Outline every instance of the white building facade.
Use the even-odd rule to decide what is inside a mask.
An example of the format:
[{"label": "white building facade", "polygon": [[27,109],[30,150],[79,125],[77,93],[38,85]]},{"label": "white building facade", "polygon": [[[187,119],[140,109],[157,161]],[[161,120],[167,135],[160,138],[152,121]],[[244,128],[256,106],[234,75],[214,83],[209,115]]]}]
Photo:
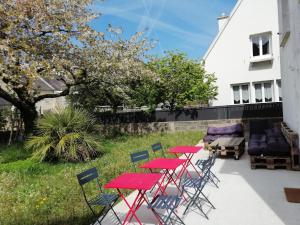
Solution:
[{"label": "white building facade", "polygon": [[229,16],[222,15],[219,19],[219,32],[203,58],[207,72],[214,73],[217,78],[218,94],[217,99],[212,102],[213,106],[226,105],[281,101],[281,80],[280,57],[279,40],[278,5],[277,0],[239,0]]},{"label": "white building facade", "polygon": [[279,33],[280,39],[281,60],[282,82],[283,106],[284,120],[288,125],[291,129],[300,134],[300,0],[278,0],[279,8],[279,19],[280,29]]}]

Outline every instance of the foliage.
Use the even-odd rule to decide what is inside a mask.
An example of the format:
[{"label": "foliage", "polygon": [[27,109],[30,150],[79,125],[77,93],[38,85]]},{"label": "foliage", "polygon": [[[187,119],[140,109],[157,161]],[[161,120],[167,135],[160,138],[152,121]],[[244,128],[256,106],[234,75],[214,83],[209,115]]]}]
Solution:
[{"label": "foliage", "polygon": [[20,160],[23,160],[31,156],[31,152],[30,151],[26,151],[23,149],[23,145],[19,144],[13,144],[15,145],[5,146],[0,146],[1,151],[0,152],[0,164],[3,163],[8,163]]},{"label": "foliage", "polygon": [[[73,43],[77,40],[86,43],[98,38],[102,35],[94,31],[89,27],[87,23],[96,16],[87,8],[92,1],[90,0],[72,0],[66,1],[54,0],[49,2],[48,0],[25,0],[21,1],[1,1],[0,8],[1,23],[0,28],[0,79],[1,83],[0,92],[0,96],[15,105],[20,111],[25,124],[26,133],[29,133],[33,128],[33,122],[37,115],[35,108],[35,104],[39,101],[45,98],[51,98],[68,95],[70,87],[83,82],[86,75],[85,71],[77,66],[81,49]],[[63,87],[62,92],[56,93],[40,93],[40,78],[57,80],[61,82]]]},{"label": "foliage", "polygon": [[38,135],[30,137],[26,143],[26,148],[34,151],[34,157],[39,159],[41,161],[57,161],[58,159],[62,159],[73,162],[78,161],[86,161],[98,155],[99,151],[99,145],[96,138],[92,133],[97,130],[96,119],[86,111],[81,109],[68,107],[64,109],[58,109],[54,112],[50,112],[46,114],[38,121]]},{"label": "foliage", "polygon": [[[141,34],[134,35],[128,40],[122,40],[120,36],[106,38],[103,33],[94,31],[87,23],[97,16],[90,9],[91,0],[72,0],[66,1],[56,0],[52,1],[44,0],[25,0],[23,1],[5,1],[1,3],[0,8],[1,21],[0,26],[0,80],[3,84],[0,88],[0,96],[15,105],[20,111],[25,124],[25,134],[30,133],[34,127],[34,121],[37,117],[35,106],[37,102],[47,98],[52,98],[68,95],[71,90],[81,95],[95,96],[92,101],[82,101],[78,103],[91,104],[98,104],[96,100],[100,99],[100,103],[106,102],[114,106],[119,104],[128,96],[127,92],[132,90],[135,84],[143,75],[152,73],[144,66],[143,59],[145,53],[151,46],[145,38],[141,38]],[[45,93],[40,91],[42,79],[58,81],[61,87],[61,92]]]},{"label": "foliage", "polygon": [[188,104],[207,104],[209,100],[211,100],[215,98],[217,94],[217,88],[215,84],[216,79],[213,74],[209,74],[204,70],[203,64],[188,58],[186,54],[178,52],[173,52],[169,51],[166,55],[160,58],[155,58],[148,63],[149,68],[158,74],[159,78],[155,83],[148,83],[149,87],[146,86],[144,89],[151,90],[151,97],[144,100],[149,101],[142,104],[150,105],[157,104],[156,100],[161,100],[164,104],[168,104],[171,110],[175,109],[177,107],[182,107]]},{"label": "foliage", "polygon": [[141,33],[137,33],[127,40],[117,36],[115,41],[107,40],[96,41],[93,45],[93,49],[88,47],[84,48],[84,65],[87,69],[89,75],[86,79],[85,85],[79,86],[73,89],[70,98],[72,103],[77,106],[78,105],[90,110],[95,110],[96,106],[110,105],[116,112],[117,107],[124,104],[129,105],[132,103],[132,96],[140,82],[145,79],[153,79],[156,75],[150,70],[149,70],[143,62],[146,56],[147,51],[152,48],[152,43],[143,37]]},{"label": "foliage", "polygon": [[[83,199],[79,186],[76,179],[76,174],[94,166],[100,171],[101,180],[104,184],[123,172],[132,170],[129,159],[129,153],[137,149],[149,149],[149,146],[160,140],[165,148],[177,145],[187,145],[196,144],[202,137],[199,132],[179,132],[177,133],[157,133],[140,136],[122,136],[116,139],[107,139],[102,143],[104,151],[108,152],[102,157],[86,163],[62,163],[52,164],[35,162],[30,159],[16,157],[15,162],[12,158],[6,163],[0,163],[0,220],[0,224],[13,225],[29,225],[33,224],[38,225],[51,224],[60,225],[79,225],[92,223],[93,218]],[[2,156],[9,154],[12,149],[6,149],[6,147],[0,146],[0,161],[2,161]],[[19,152],[25,152],[21,149],[18,149]]]}]

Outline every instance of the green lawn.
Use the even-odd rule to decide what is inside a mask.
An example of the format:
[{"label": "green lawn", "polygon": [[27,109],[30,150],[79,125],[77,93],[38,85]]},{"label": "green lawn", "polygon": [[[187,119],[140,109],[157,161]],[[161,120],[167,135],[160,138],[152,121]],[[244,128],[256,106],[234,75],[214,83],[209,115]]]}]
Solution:
[{"label": "green lawn", "polygon": [[36,162],[30,159],[30,153],[25,151],[20,145],[8,147],[0,147],[0,225],[34,224],[37,225],[46,224],[77,225],[88,224],[92,219],[91,214],[88,210],[80,191],[75,174],[94,166],[100,171],[103,183],[107,182],[123,172],[133,170],[130,163],[129,152],[136,150],[140,150],[149,149],[151,144],[160,141],[165,148],[178,145],[195,145],[202,137],[201,132],[178,132],[176,133],[156,133],[139,136],[123,136],[116,138],[102,141],[102,145],[105,152],[104,156],[87,163],[59,163],[55,164],[41,163]]}]

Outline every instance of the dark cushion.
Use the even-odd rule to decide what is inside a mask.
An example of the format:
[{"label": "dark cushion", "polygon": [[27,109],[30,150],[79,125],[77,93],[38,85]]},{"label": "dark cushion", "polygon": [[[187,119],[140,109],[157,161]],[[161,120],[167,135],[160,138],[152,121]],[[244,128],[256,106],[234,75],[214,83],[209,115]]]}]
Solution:
[{"label": "dark cushion", "polygon": [[203,139],[204,142],[206,142],[210,143],[219,138],[220,137],[222,136],[220,135],[206,135]]},{"label": "dark cushion", "polygon": [[252,134],[250,137],[249,142],[253,141],[254,142],[266,142],[267,138],[265,134]]},{"label": "dark cushion", "polygon": [[249,141],[248,148],[248,154],[250,155],[257,156],[262,155],[264,150],[267,149],[267,144],[265,142]]},{"label": "dark cushion", "polygon": [[227,126],[219,127],[208,127],[207,132],[208,135],[221,135],[238,133],[242,133],[243,131],[242,125],[240,124],[236,124]]},{"label": "dark cushion", "polygon": [[263,150],[263,154],[267,156],[290,156],[290,146],[288,145],[279,145],[276,147],[272,147],[268,146],[267,148]]},{"label": "dark cushion", "polygon": [[268,149],[264,150],[264,155],[275,156],[289,156],[290,154],[290,147],[283,135],[280,135],[276,136],[271,136],[267,141],[267,148]]},{"label": "dark cushion", "polygon": [[251,122],[250,120],[249,126],[250,130],[250,134],[265,134],[265,130],[270,128],[270,123],[266,120],[252,120]]},{"label": "dark cushion", "polygon": [[210,143],[214,141],[219,138],[224,137],[242,137],[244,136],[240,133],[235,133],[237,134],[223,135],[206,135],[203,139],[204,142],[206,142]]},{"label": "dark cushion", "polygon": [[281,135],[281,130],[277,127],[272,127],[274,128],[265,129],[265,131],[264,131],[267,136],[269,137],[273,136],[277,136]]}]

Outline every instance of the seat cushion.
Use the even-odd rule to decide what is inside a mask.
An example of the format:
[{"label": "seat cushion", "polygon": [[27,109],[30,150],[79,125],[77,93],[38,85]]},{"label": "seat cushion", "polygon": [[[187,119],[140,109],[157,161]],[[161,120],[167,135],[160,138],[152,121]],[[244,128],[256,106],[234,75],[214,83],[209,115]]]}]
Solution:
[{"label": "seat cushion", "polygon": [[288,143],[286,141],[284,137],[285,136],[280,135],[278,136],[273,136],[267,139],[267,149],[265,149],[263,154],[265,155],[272,156],[289,156],[290,154],[290,147]]},{"label": "seat cushion", "polygon": [[243,131],[242,125],[240,124],[233,124],[235,125],[231,125],[219,127],[208,127],[207,132],[208,135],[228,135],[236,133],[242,133]]},{"label": "seat cushion", "polygon": [[265,142],[261,142],[250,140],[248,146],[248,154],[250,155],[257,156],[262,155],[265,149],[267,149],[267,144]]},{"label": "seat cushion", "polygon": [[268,137],[275,136],[280,136],[281,134],[281,130],[279,128],[275,127],[269,129],[265,129],[264,133],[265,131],[265,133]]},{"label": "seat cushion", "polygon": [[210,143],[214,141],[220,137],[222,136],[220,135],[206,135],[203,139],[204,142],[206,142]]},{"label": "seat cushion", "polygon": [[254,142],[266,142],[267,138],[265,134],[252,134],[250,137],[249,142],[253,141]]}]

